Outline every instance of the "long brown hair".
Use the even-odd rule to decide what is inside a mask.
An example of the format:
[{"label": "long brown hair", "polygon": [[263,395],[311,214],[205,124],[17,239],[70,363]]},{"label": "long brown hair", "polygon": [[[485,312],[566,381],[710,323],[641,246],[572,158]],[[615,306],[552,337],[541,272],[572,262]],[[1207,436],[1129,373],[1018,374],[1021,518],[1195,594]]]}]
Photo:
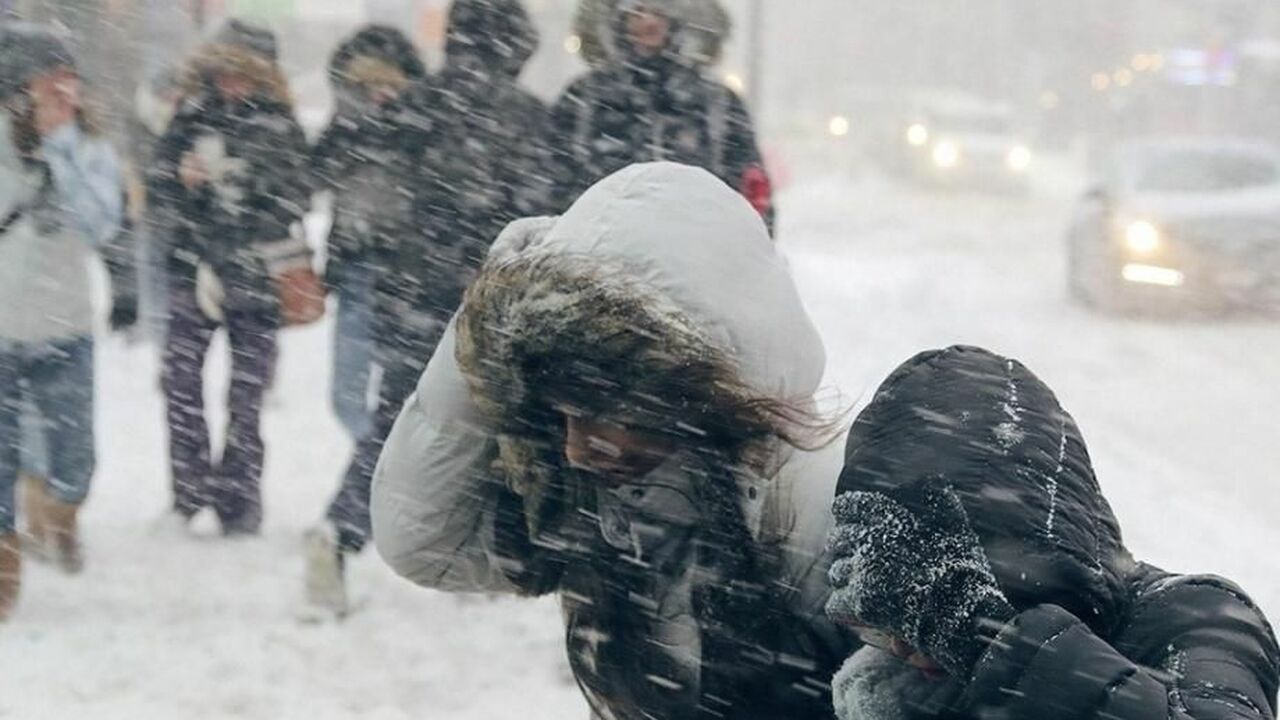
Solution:
[{"label": "long brown hair", "polygon": [[770,480],[778,471],[785,446],[808,451],[827,445],[837,437],[845,419],[822,416],[810,398],[775,398],[746,385],[734,357],[711,341],[678,310],[622,273],[605,270],[591,258],[560,255],[528,256],[487,268],[468,292],[459,320],[457,358],[479,407],[498,426],[501,462],[511,488],[531,502],[528,519],[533,530],[558,509],[547,505],[558,494],[577,495],[574,487],[547,494],[562,484],[565,425],[562,408],[570,407],[585,414],[625,418],[624,424],[673,437],[679,445],[705,456],[714,454],[735,471]]}]

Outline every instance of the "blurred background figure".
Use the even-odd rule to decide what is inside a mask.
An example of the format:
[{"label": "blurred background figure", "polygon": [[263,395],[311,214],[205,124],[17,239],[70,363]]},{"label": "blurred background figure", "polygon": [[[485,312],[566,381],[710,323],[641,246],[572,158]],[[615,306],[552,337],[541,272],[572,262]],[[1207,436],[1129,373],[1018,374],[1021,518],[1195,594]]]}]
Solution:
[{"label": "blurred background figure", "polygon": [[[386,285],[396,270],[398,246],[420,247],[421,228],[415,217],[415,199],[421,180],[424,142],[411,99],[420,97],[427,70],[412,43],[402,32],[385,25],[371,25],[342,42],[328,64],[335,101],[335,114],[312,152],[312,169],[316,190],[332,193],[334,221],[328,244],[325,279],[338,304],[334,332],[331,398],[334,411],[352,440],[361,444],[374,429],[371,384],[374,380],[374,345],[390,345],[390,338],[375,339],[375,290]],[[327,520],[308,533],[307,597],[312,607],[344,615],[347,610],[341,551],[359,551],[368,533],[366,480],[362,473],[351,488],[345,482],[327,513]]]},{"label": "blurred background figure", "polygon": [[754,126],[746,107],[734,91],[702,71],[718,54],[721,40],[710,29],[715,26],[714,11],[699,16],[698,30],[690,22],[689,7],[677,0],[622,0],[583,7],[578,17],[579,27],[589,34],[582,47],[592,47],[585,56],[594,68],[569,86],[553,109],[553,176],[556,183],[555,208],[562,210],[593,182],[634,162],[668,160],[706,168],[744,195],[762,216],[773,219],[772,188],[757,145]]},{"label": "blurred background figure", "polygon": [[[310,603],[340,616],[349,610],[343,571],[345,555],[360,551],[371,537],[369,506],[371,478],[383,445],[406,398],[411,395],[464,292],[501,230],[515,219],[545,212],[551,187],[545,178],[545,106],[519,85],[519,75],[538,45],[538,33],[520,0],[455,0],[448,14],[445,67],[405,101],[417,115],[409,124],[425,130],[412,199],[414,231],[382,235],[390,243],[369,256],[375,265],[374,350],[381,377],[372,431],[359,441],[339,491],[330,506],[325,523],[309,534],[307,584]],[[381,199],[381,214],[394,216],[405,193]],[[413,140],[402,144],[402,153],[412,147]]]},{"label": "blurred background figure", "polygon": [[312,165],[317,190],[334,193],[334,222],[328,243],[326,280],[337,301],[332,400],[337,416],[354,441],[364,437],[371,427],[370,382],[372,367],[373,284],[390,239],[414,231],[409,211],[395,212],[396,204],[409,205],[422,148],[401,98],[410,87],[425,80],[426,69],[411,41],[393,27],[377,25],[365,28],[339,46],[328,66],[335,102],[334,116],[313,150]]},{"label": "blurred background figure", "polygon": [[0,619],[10,615],[20,586],[20,551],[16,525],[16,494],[24,437],[21,427],[25,411],[29,431],[42,435],[43,447],[30,447],[34,454],[27,469],[46,475],[27,484],[28,540],[33,556],[50,558],[66,573],[79,573],[84,563],[78,528],[78,511],[88,494],[95,469],[93,311],[87,260],[97,250],[115,262],[128,255],[112,249],[119,240],[124,213],[124,190],[119,163],[110,145],[101,139],[86,104],[76,61],[68,44],[50,28],[11,22],[0,27],[0,97],[4,104],[0,154],[0,314]]},{"label": "blurred background figure", "polygon": [[[723,58],[725,44],[733,28],[731,16],[720,0],[681,0],[679,11],[685,20],[686,29],[680,52],[689,62],[707,67],[717,65]],[[573,31],[578,40],[579,57],[593,69],[607,65],[617,49],[612,24],[620,0],[580,0],[573,18]]]},{"label": "blurred background figure", "polygon": [[[226,536],[257,534],[262,517],[260,484],[265,451],[259,425],[264,393],[274,370],[277,331],[290,317],[289,278],[299,271],[309,271],[310,254],[295,225],[307,203],[306,141],[296,120],[286,80],[278,65],[277,43],[271,31],[231,19],[190,60],[183,77],[183,101],[161,141],[150,174],[153,201],[169,204],[178,222],[168,244],[169,322],[163,360],[174,502],[168,523],[182,528],[203,507],[215,509]],[[214,459],[204,409],[204,361],[216,330],[226,327],[233,362],[227,435],[221,458]]]}]

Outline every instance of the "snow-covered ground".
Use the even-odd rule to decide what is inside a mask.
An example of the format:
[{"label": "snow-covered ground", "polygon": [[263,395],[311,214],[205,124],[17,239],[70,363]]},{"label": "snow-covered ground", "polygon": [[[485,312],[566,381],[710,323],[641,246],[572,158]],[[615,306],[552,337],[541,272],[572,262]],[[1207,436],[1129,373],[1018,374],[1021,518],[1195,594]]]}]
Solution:
[{"label": "snow-covered ground", "polygon": [[[29,567],[23,605],[14,622],[0,629],[0,719],[118,718],[361,719],[520,717],[525,720],[584,718],[587,714],[561,658],[561,630],[555,604],[453,597],[421,591],[395,578],[371,552],[353,564],[350,575],[366,608],[342,625],[307,626],[295,621],[301,569],[300,535],[321,513],[351,449],[328,409],[328,328],[287,332],[279,381],[268,416],[267,524],[262,539],[237,541],[155,535],[149,528],[168,500],[156,362],[149,351],[108,340],[101,346],[100,473],[85,519],[90,564],[85,576],[68,580],[43,567]],[[1274,486],[1279,466],[1280,325],[1264,320],[1138,321],[1093,315],[1067,303],[1061,235],[1070,206],[1069,184],[1055,181],[1030,200],[927,195],[895,188],[881,181],[832,175],[806,179],[782,199],[783,241],[812,312],[828,339],[832,385],[853,401],[868,394],[892,367],[920,349],[957,342],[981,344],[1022,359],[1055,387],[1090,439],[1099,473],[1137,555],[1174,570],[1223,573],[1242,583],[1273,617],[1280,617],[1279,493]]]}]

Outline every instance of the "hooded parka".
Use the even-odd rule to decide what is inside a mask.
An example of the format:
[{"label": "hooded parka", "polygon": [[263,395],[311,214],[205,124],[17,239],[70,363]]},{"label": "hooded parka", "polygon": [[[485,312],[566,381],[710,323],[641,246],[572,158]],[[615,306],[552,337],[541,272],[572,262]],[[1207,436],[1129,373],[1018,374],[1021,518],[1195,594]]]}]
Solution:
[{"label": "hooded parka", "polygon": [[[749,112],[739,96],[717,79],[703,73],[699,64],[686,56],[685,36],[696,31],[689,27],[683,3],[623,0],[613,4],[609,33],[600,32],[609,59],[569,85],[552,110],[554,207],[561,211],[598,180],[635,162],[669,161],[705,168],[749,199],[757,211],[769,218],[773,212],[771,193]],[[654,57],[640,57],[625,40],[627,16],[642,4],[647,10],[666,14],[670,24],[667,48]]]},{"label": "hooded parka", "polygon": [[1280,661],[1272,629],[1254,603],[1234,584],[1219,577],[1175,575],[1133,560],[1124,545],[1118,523],[1100,489],[1081,432],[1048,387],[1020,363],[971,347],[925,352],[902,366],[883,384],[850,433],[838,492],[889,492],[924,478],[941,477],[957,492],[1002,591],[1017,613],[991,644],[969,678],[930,680],[880,650],[867,647],[854,656],[837,677],[834,697],[843,720],[881,720],[913,718],[1001,718],[1007,720],[1051,720],[1077,718],[1216,720],[1222,718],[1273,719]]},{"label": "hooded parka", "polygon": [[[839,450],[799,451],[777,440],[758,469],[708,463],[705,458],[680,451],[649,475],[618,485],[576,484],[586,498],[555,494],[575,480],[558,446],[537,442],[558,426],[552,418],[538,425],[541,383],[527,383],[539,366],[559,378],[578,373],[603,396],[622,386],[640,387],[707,357],[731,359],[738,381],[759,397],[810,403],[823,375],[826,356],[785,265],[759,217],[741,197],[704,170],[662,162],[629,168],[597,184],[562,217],[504,237],[474,288],[455,328],[450,329],[392,432],[375,475],[373,515],[378,550],[397,572],[426,587],[456,592],[558,593],[563,603],[570,663],[597,718],[692,717],[830,717],[830,674],[854,645],[825,620],[824,547]],[[615,359],[612,379],[591,349],[632,328],[659,338],[637,357]],[[731,559],[745,551],[757,561],[748,577],[737,573]],[[738,547],[721,545],[735,522]],[[561,503],[561,513],[545,512],[548,503]]]},{"label": "hooded parka", "polygon": [[[273,35],[232,20],[218,36],[201,48],[189,62],[183,77],[183,99],[159,144],[148,176],[152,201],[164,205],[176,221],[168,248],[167,263],[171,281],[178,289],[194,287],[197,267],[204,262],[226,288],[226,308],[255,312],[277,313],[279,298],[269,265],[278,260],[279,248],[297,249],[299,242],[284,243],[291,237],[291,226],[300,220],[308,203],[307,146],[303,131],[294,116],[288,88],[276,62]],[[215,77],[222,72],[252,77],[260,84],[254,96],[240,103],[223,100],[215,86]],[[185,189],[179,178],[179,166],[187,152],[200,156],[208,168],[211,181],[193,190]]]}]

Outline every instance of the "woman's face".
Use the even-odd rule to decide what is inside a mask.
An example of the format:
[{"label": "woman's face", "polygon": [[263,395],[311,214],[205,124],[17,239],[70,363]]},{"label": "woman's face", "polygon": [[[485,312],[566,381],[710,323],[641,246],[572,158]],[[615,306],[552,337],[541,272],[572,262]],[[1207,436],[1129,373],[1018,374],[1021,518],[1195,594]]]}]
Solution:
[{"label": "woman's face", "polygon": [[668,44],[671,27],[670,19],[654,11],[642,9],[629,15],[626,22],[626,27],[628,39],[638,56],[646,58],[657,56],[665,50]]},{"label": "woman's face", "polygon": [[572,467],[603,477],[607,482],[622,483],[637,479],[654,471],[676,451],[673,439],[652,432],[629,427],[623,423],[582,416],[566,412],[566,425],[565,456]]},{"label": "woman's face", "polygon": [[215,84],[222,99],[227,102],[242,102],[251,98],[256,91],[256,84],[254,80],[240,73],[222,72],[215,77]]}]

